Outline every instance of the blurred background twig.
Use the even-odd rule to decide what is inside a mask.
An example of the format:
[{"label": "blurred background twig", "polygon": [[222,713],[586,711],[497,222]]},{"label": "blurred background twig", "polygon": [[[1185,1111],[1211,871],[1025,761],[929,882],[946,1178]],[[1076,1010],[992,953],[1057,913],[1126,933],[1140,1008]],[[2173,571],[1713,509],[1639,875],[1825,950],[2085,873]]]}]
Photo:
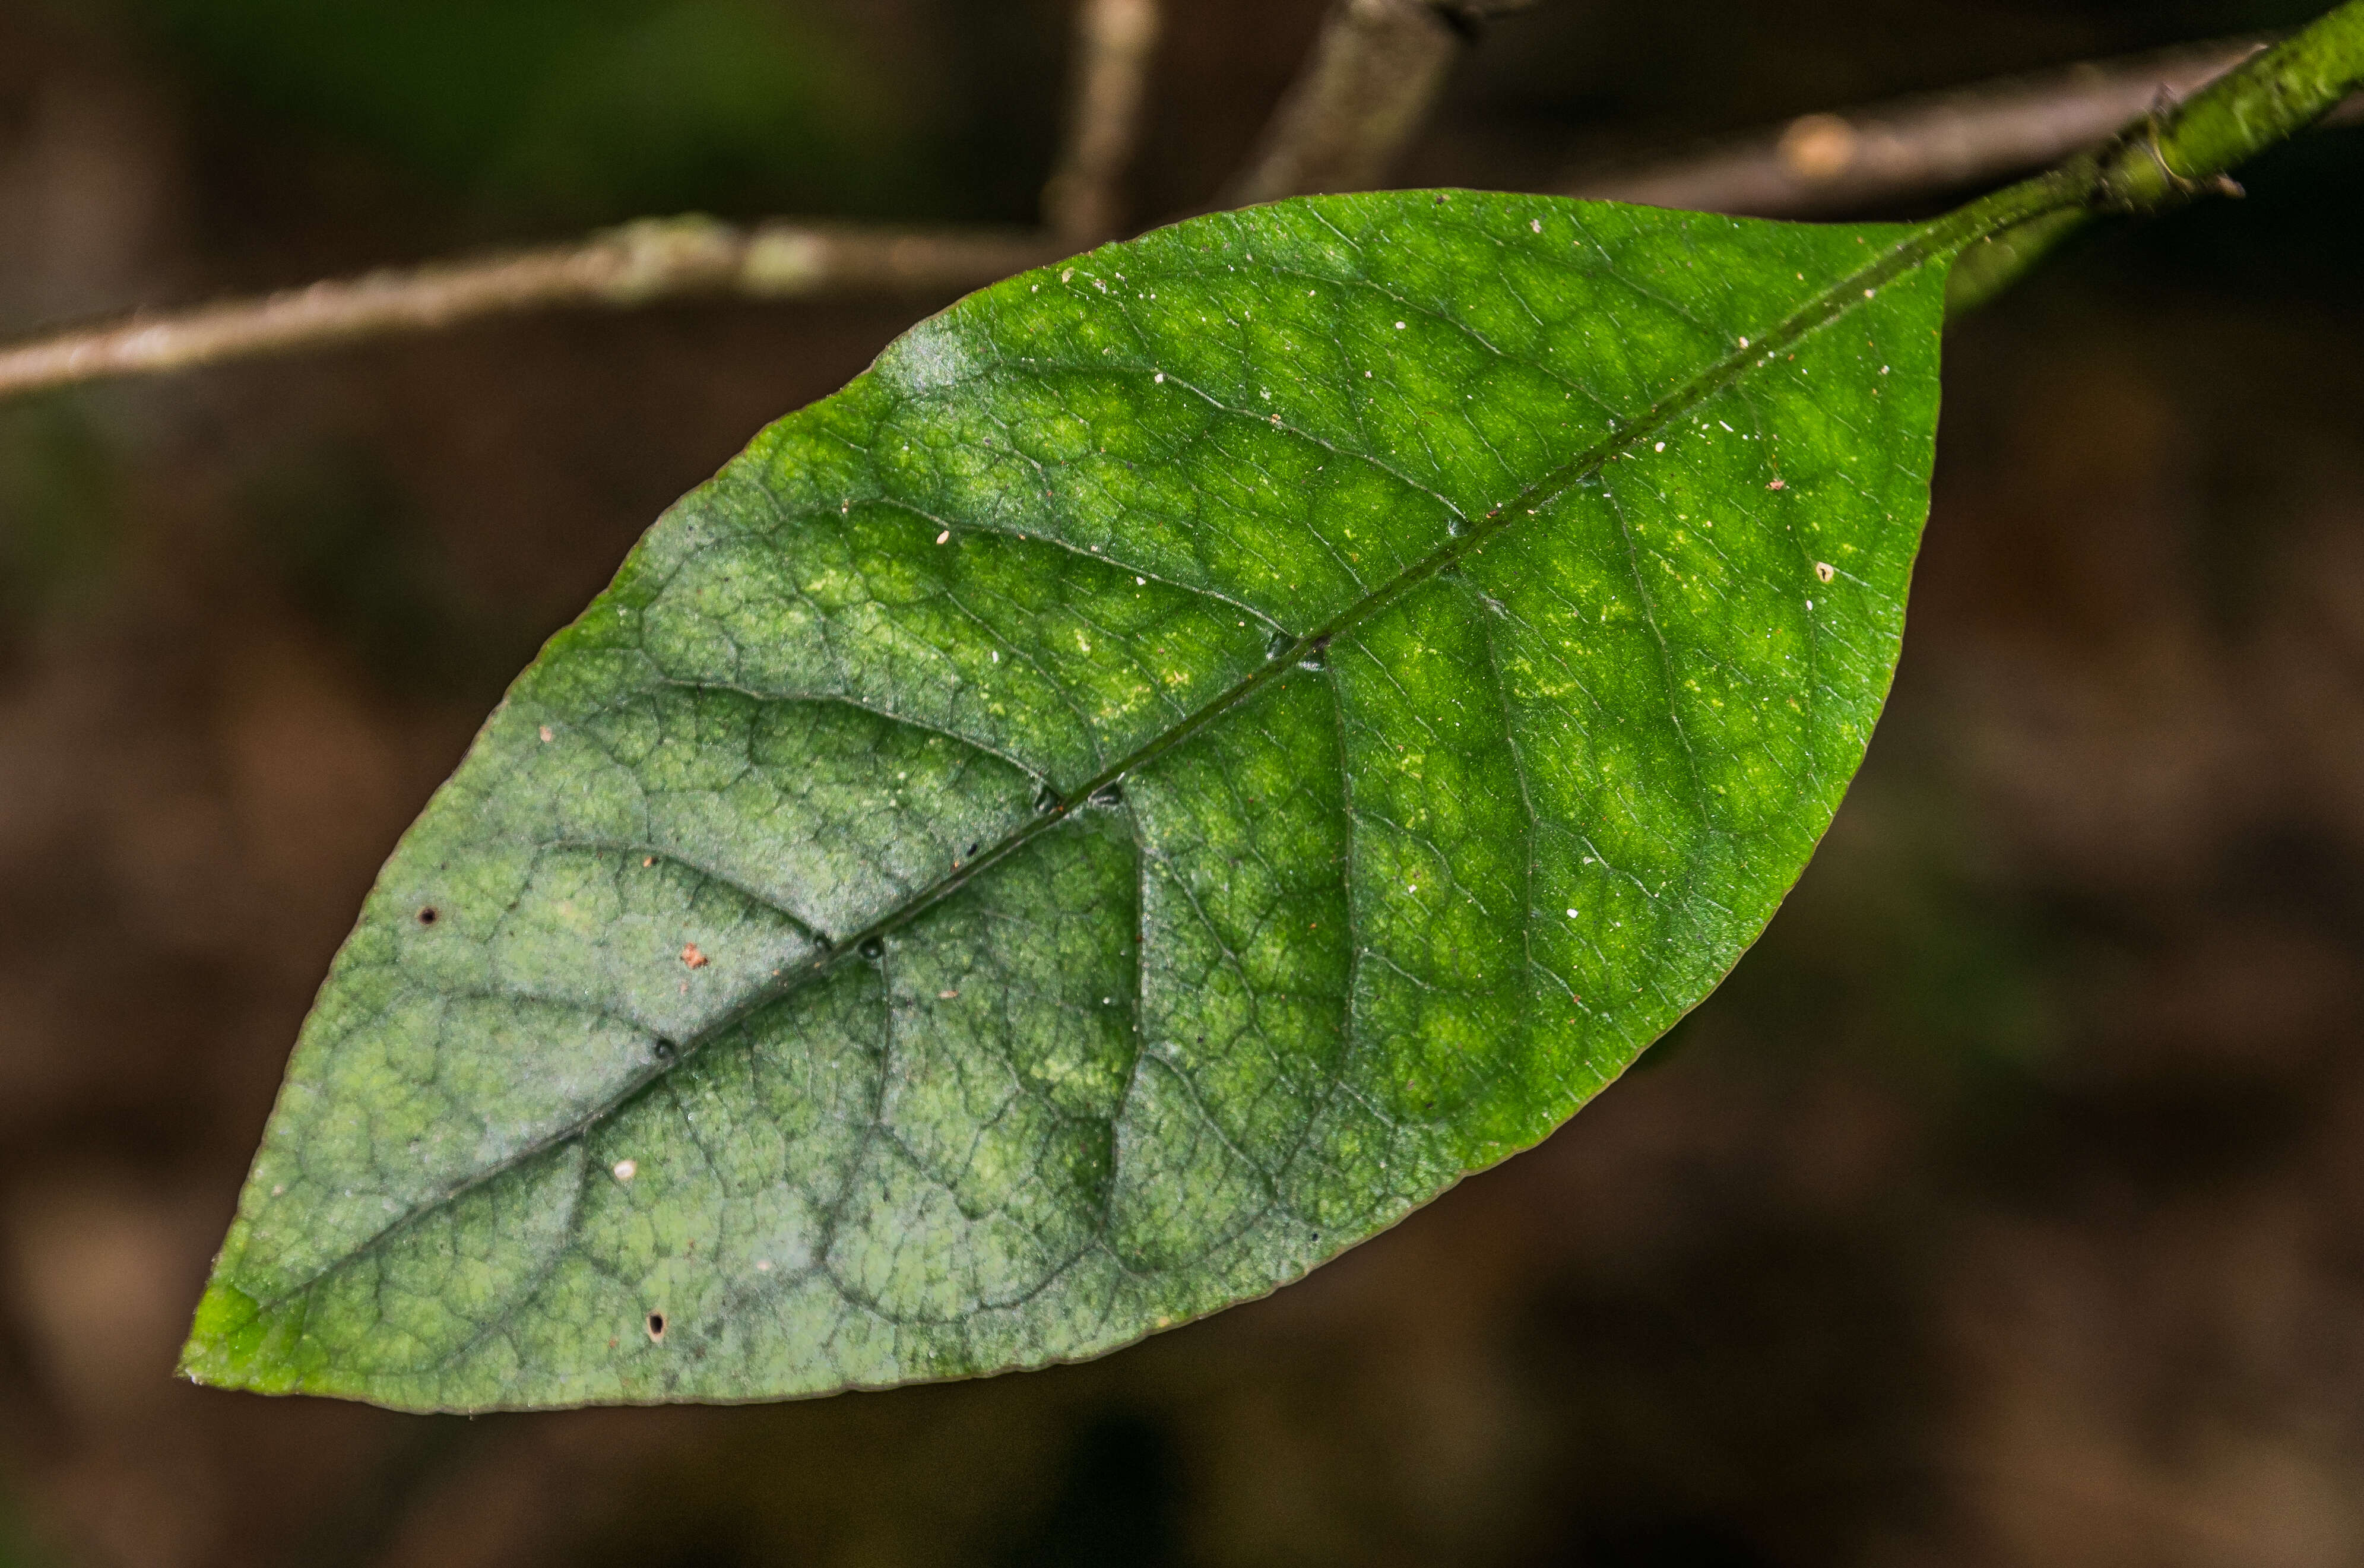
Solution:
[{"label": "blurred background twig", "polygon": [[1808,113],[1767,133],[1683,153],[1635,168],[1578,174],[1566,183],[1570,196],[1767,217],[1804,218],[1864,210],[1887,202],[1925,200],[2042,168],[2109,138],[2163,101],[2184,97],[2264,45],[2253,39],[2179,48],[2128,59],[2101,61],[1850,110]]},{"label": "blurred background twig", "polygon": [[1226,192],[1224,206],[1244,206],[1293,196],[1367,189],[1382,184],[1432,111],[1452,68],[1493,14],[1525,8],[1526,0],[1336,0],[1299,73],[1275,110],[1255,152]]},{"label": "blurred background twig", "polygon": [[[1138,144],[1151,61],[1161,24],[1156,0],[1086,0],[1077,7],[1064,144],[1043,196],[1045,233],[902,230],[775,219],[742,229],[694,218],[643,220],[574,244],[328,281],[254,299],[141,315],[0,347],[0,398],[72,384],[333,346],[377,336],[437,330],[491,315],[545,308],[635,306],[708,294],[774,299],[884,293],[954,294],[1125,231],[1123,178]],[[2187,47],[2000,81],[1842,113],[1818,110],[1763,134],[1644,164],[1570,176],[1567,195],[1742,215],[1824,218],[1931,199],[2029,171],[2107,138],[2162,98],[2188,95],[2260,46],[2244,41]],[[1493,17],[1529,7],[1531,0],[1336,0],[1298,77],[1275,109],[1252,158],[1225,191],[1225,206],[1376,186],[1400,158],[1435,105],[1454,64]],[[2342,124],[2364,110],[2362,98],[2332,118]]]},{"label": "blurred background twig", "polygon": [[1137,148],[1155,43],[1161,24],[1158,0],[1082,0],[1078,6],[1065,130],[1059,158],[1043,196],[1043,221],[1066,247],[1076,250],[1119,235],[1125,226],[1123,177]]},{"label": "blurred background twig", "polygon": [[440,330],[488,316],[540,309],[592,307],[620,308],[714,294],[768,300],[865,294],[935,296],[967,291],[1055,256],[1059,250],[1043,235],[983,228],[928,230],[771,221],[742,228],[706,218],[645,219],[579,243],[319,283],[264,297],[148,316],[0,350],[0,397],[119,376],[161,373],[251,357],[327,348],[373,337]]}]

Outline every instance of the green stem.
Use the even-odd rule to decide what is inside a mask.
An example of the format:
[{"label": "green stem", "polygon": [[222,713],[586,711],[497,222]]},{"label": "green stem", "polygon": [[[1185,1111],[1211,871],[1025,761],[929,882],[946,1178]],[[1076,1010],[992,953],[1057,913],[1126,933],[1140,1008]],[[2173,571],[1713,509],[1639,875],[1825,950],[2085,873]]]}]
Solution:
[{"label": "green stem", "polygon": [[[2010,286],[2059,243],[2102,214],[2152,216],[2212,192],[2238,193],[2226,176],[2231,169],[2307,128],[2364,82],[2364,0],[2347,0],[2303,30],[2230,71],[2180,106],[2140,121],[2110,144],[1963,210],[1960,218],[1990,208],[2002,219],[1969,241],[1957,262],[1948,287],[1949,314],[1961,315]],[[2035,212],[2026,213],[2027,198],[2042,192]]]}]

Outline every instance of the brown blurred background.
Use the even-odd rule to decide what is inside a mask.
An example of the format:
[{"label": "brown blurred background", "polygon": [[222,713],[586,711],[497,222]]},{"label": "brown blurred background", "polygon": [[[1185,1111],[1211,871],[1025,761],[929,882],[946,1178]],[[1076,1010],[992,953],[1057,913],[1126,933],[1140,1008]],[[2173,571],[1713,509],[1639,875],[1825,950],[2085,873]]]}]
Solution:
[{"label": "brown blurred background", "polygon": [[[833,389],[933,301],[556,314],[407,342],[0,404],[0,1564],[928,1564],[2256,1565],[2364,1564],[2364,130],[2326,131],[2250,171],[2251,196],[2090,241],[1952,336],[1935,503],[1896,700],[1833,836],[1769,934],[1718,995],[1567,1130],[1293,1289],[1087,1367],[797,1405],[448,1419],[200,1390],[171,1379],[173,1354],[308,999],[378,863],[516,669],[604,580],[641,527],[773,417]],[[0,333],[677,210],[1028,222],[1056,140],[1067,8],[1036,0],[0,0]],[[1543,188],[1580,166],[1909,90],[2305,19],[2309,4],[1544,0],[1470,53],[1402,182]],[[1245,152],[1319,23],[1321,0],[1172,4],[1134,194],[1140,221],[1208,202]]]}]

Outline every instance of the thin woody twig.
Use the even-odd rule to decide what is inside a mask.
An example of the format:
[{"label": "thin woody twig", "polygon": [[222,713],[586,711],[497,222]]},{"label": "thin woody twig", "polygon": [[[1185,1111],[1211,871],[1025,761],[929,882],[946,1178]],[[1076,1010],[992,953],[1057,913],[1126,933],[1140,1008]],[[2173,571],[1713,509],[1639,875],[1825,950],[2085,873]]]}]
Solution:
[{"label": "thin woody twig", "polygon": [[[325,282],[264,297],[151,314],[0,347],[0,398],[113,377],[158,373],[447,328],[470,320],[550,308],[625,308],[697,295],[774,300],[871,294],[949,295],[984,285],[1075,248],[1054,236],[1020,230],[869,229],[775,220],[742,229],[703,218],[647,219],[569,245]],[[1636,173],[1575,181],[1576,194],[1730,211],[1801,215],[1832,207],[1779,206],[1806,188],[1833,205],[1901,199],[2017,171],[1990,160],[2047,162],[2032,135],[1993,129],[2005,117],[2082,144],[2098,141],[2151,108],[2158,89],[2245,57],[2252,46],[2225,44],[2086,67],[1873,110],[1793,121],[1781,134]],[[2057,220],[2042,233],[2011,231],[1962,259],[1965,276],[2007,278],[2077,223]],[[1828,120],[1845,124],[1847,160],[1815,146]],[[2323,124],[2364,121],[2364,95],[2332,111]],[[1988,162],[1963,156],[1966,140],[1987,149]],[[1857,163],[1866,145],[1879,155]]]},{"label": "thin woody twig", "polygon": [[566,307],[629,308],[673,298],[714,295],[771,300],[864,293],[941,295],[963,292],[1055,257],[1061,247],[1044,236],[990,230],[901,230],[773,221],[742,229],[700,217],[639,221],[574,244],[329,281],[265,297],[97,325],[0,349],[0,397],[117,376],[162,372],[442,328],[486,317]]},{"label": "thin woody twig", "polygon": [[1225,194],[1223,206],[1243,206],[1299,195],[1367,189],[1379,184],[1429,114],[1453,66],[1489,15],[1522,7],[1528,0],[1336,0],[1300,73],[1283,97],[1248,165]]},{"label": "thin woody twig", "polygon": [[2093,63],[1842,113],[1808,114],[1774,131],[1643,167],[1587,173],[1567,182],[1566,194],[1666,207],[1770,217],[1812,217],[1848,212],[1994,181],[2050,163],[2108,138],[2166,98],[2183,98],[2265,46],[2253,40],[2231,40]]},{"label": "thin woody twig", "polygon": [[1068,125],[1055,171],[1043,190],[1044,218],[1054,234],[1079,248],[1116,236],[1123,230],[1122,177],[1137,146],[1149,67],[1162,23],[1157,0],[1078,0]]}]

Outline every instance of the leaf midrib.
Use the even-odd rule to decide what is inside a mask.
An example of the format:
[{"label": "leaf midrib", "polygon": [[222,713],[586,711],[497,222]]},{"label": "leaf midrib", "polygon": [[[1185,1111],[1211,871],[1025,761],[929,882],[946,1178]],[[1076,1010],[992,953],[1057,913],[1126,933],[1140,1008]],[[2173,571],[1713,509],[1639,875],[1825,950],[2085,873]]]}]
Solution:
[{"label": "leaf midrib", "polygon": [[[335,1271],[375,1250],[418,1222],[531,1161],[587,1134],[603,1121],[630,1108],[711,1042],[917,919],[1067,819],[1098,794],[1188,741],[1354,628],[1455,566],[1496,537],[1745,375],[1860,306],[1879,287],[1936,260],[1949,260],[1968,244],[2080,199],[2065,180],[2041,175],[1923,225],[1851,274],[1817,291],[1782,320],[1651,404],[1640,416],[1550,469],[1425,556],[1293,643],[1177,722],[1041,809],[1032,819],[788,974],[753,989],[626,1083],[592,1109],[396,1218],[304,1279],[257,1305],[269,1312],[305,1294]],[[1006,531],[963,522],[964,527],[1007,536]]]}]

